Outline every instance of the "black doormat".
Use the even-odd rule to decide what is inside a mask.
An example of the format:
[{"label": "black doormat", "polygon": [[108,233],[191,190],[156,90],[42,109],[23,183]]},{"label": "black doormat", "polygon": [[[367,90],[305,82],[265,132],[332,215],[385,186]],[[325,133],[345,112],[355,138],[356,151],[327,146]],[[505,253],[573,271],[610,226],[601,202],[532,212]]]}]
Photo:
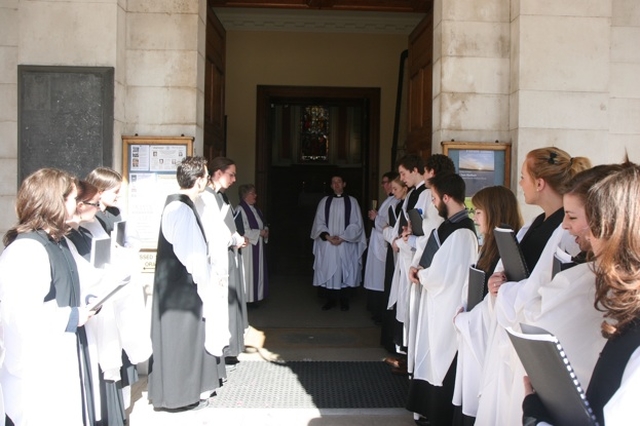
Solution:
[{"label": "black doormat", "polygon": [[236,365],[235,370],[229,373],[227,382],[217,391],[217,395],[212,399],[212,406],[222,408],[372,408],[400,408],[405,406],[409,382],[406,377],[392,375],[388,366],[382,362],[297,361],[280,363],[257,361],[244,361]]}]

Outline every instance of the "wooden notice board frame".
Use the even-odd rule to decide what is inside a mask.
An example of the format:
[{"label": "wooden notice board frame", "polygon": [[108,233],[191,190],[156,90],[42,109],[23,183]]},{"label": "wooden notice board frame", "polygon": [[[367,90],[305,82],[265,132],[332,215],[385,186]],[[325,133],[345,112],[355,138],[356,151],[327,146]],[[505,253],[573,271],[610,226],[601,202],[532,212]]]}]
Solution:
[{"label": "wooden notice board frame", "polygon": [[[167,196],[178,191],[179,187],[176,178],[176,170],[179,163],[184,157],[193,155],[193,137],[179,136],[126,136],[122,135],[123,146],[122,153],[123,180],[122,197],[127,209],[127,222],[135,231],[141,243],[141,255],[145,261],[143,270],[148,272],[155,267],[155,254],[162,210]],[[149,253],[145,258],[144,252]]]},{"label": "wooden notice board frame", "polygon": [[449,156],[454,163],[457,172],[465,181],[467,187],[466,198],[472,197],[476,192],[484,187],[500,185],[510,188],[511,164],[511,144],[496,142],[465,142],[445,141],[441,143],[443,150],[443,154]]}]

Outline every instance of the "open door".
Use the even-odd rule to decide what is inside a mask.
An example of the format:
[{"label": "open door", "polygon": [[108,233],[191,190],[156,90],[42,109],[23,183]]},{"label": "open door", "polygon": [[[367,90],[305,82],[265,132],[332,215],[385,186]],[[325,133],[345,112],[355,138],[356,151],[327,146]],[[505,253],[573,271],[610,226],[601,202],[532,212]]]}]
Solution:
[{"label": "open door", "polygon": [[433,8],[431,7],[427,14],[409,36],[408,63],[409,72],[408,91],[408,132],[406,144],[406,153],[416,153],[425,158],[431,155],[432,139],[432,114],[433,90],[432,86],[433,64]]},{"label": "open door", "polygon": [[224,107],[225,103],[225,72],[226,50],[226,32],[223,26],[211,8],[207,8],[207,15],[205,69],[205,92],[204,125],[203,155],[209,161],[218,156],[226,155],[226,132]]}]

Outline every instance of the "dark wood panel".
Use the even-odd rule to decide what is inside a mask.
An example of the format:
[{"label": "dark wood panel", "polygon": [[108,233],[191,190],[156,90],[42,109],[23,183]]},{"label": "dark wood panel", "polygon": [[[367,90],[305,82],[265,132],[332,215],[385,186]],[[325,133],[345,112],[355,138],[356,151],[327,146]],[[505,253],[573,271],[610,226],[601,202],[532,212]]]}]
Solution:
[{"label": "dark wood panel", "polygon": [[205,156],[210,162],[214,157],[226,154],[225,115],[225,74],[226,52],[226,32],[214,12],[209,9],[207,15],[206,44],[205,73],[205,92],[204,133],[203,150]]},{"label": "dark wood panel", "polygon": [[408,96],[409,100],[407,148],[408,152],[418,154],[425,158],[431,154],[432,136],[432,109],[433,90],[432,86],[433,58],[433,14],[431,11],[419,24],[409,37],[409,79]]}]

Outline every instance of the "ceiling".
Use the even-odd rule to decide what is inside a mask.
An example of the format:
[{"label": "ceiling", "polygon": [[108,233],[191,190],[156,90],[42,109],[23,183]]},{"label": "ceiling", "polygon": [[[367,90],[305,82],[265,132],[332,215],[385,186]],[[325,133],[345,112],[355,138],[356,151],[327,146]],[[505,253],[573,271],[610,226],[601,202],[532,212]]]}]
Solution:
[{"label": "ceiling", "polygon": [[260,8],[294,9],[301,10],[318,10],[386,12],[426,13],[433,7],[433,0],[208,0],[208,7],[237,7]]},{"label": "ceiling", "polygon": [[408,35],[433,7],[433,0],[208,0],[208,7],[212,8],[226,30],[320,32],[401,34]]},{"label": "ceiling", "polygon": [[225,7],[214,7],[213,10],[227,31],[284,31],[307,32],[338,33],[398,34],[408,35],[424,17],[426,13],[404,12],[358,11],[350,10],[301,9]]}]

